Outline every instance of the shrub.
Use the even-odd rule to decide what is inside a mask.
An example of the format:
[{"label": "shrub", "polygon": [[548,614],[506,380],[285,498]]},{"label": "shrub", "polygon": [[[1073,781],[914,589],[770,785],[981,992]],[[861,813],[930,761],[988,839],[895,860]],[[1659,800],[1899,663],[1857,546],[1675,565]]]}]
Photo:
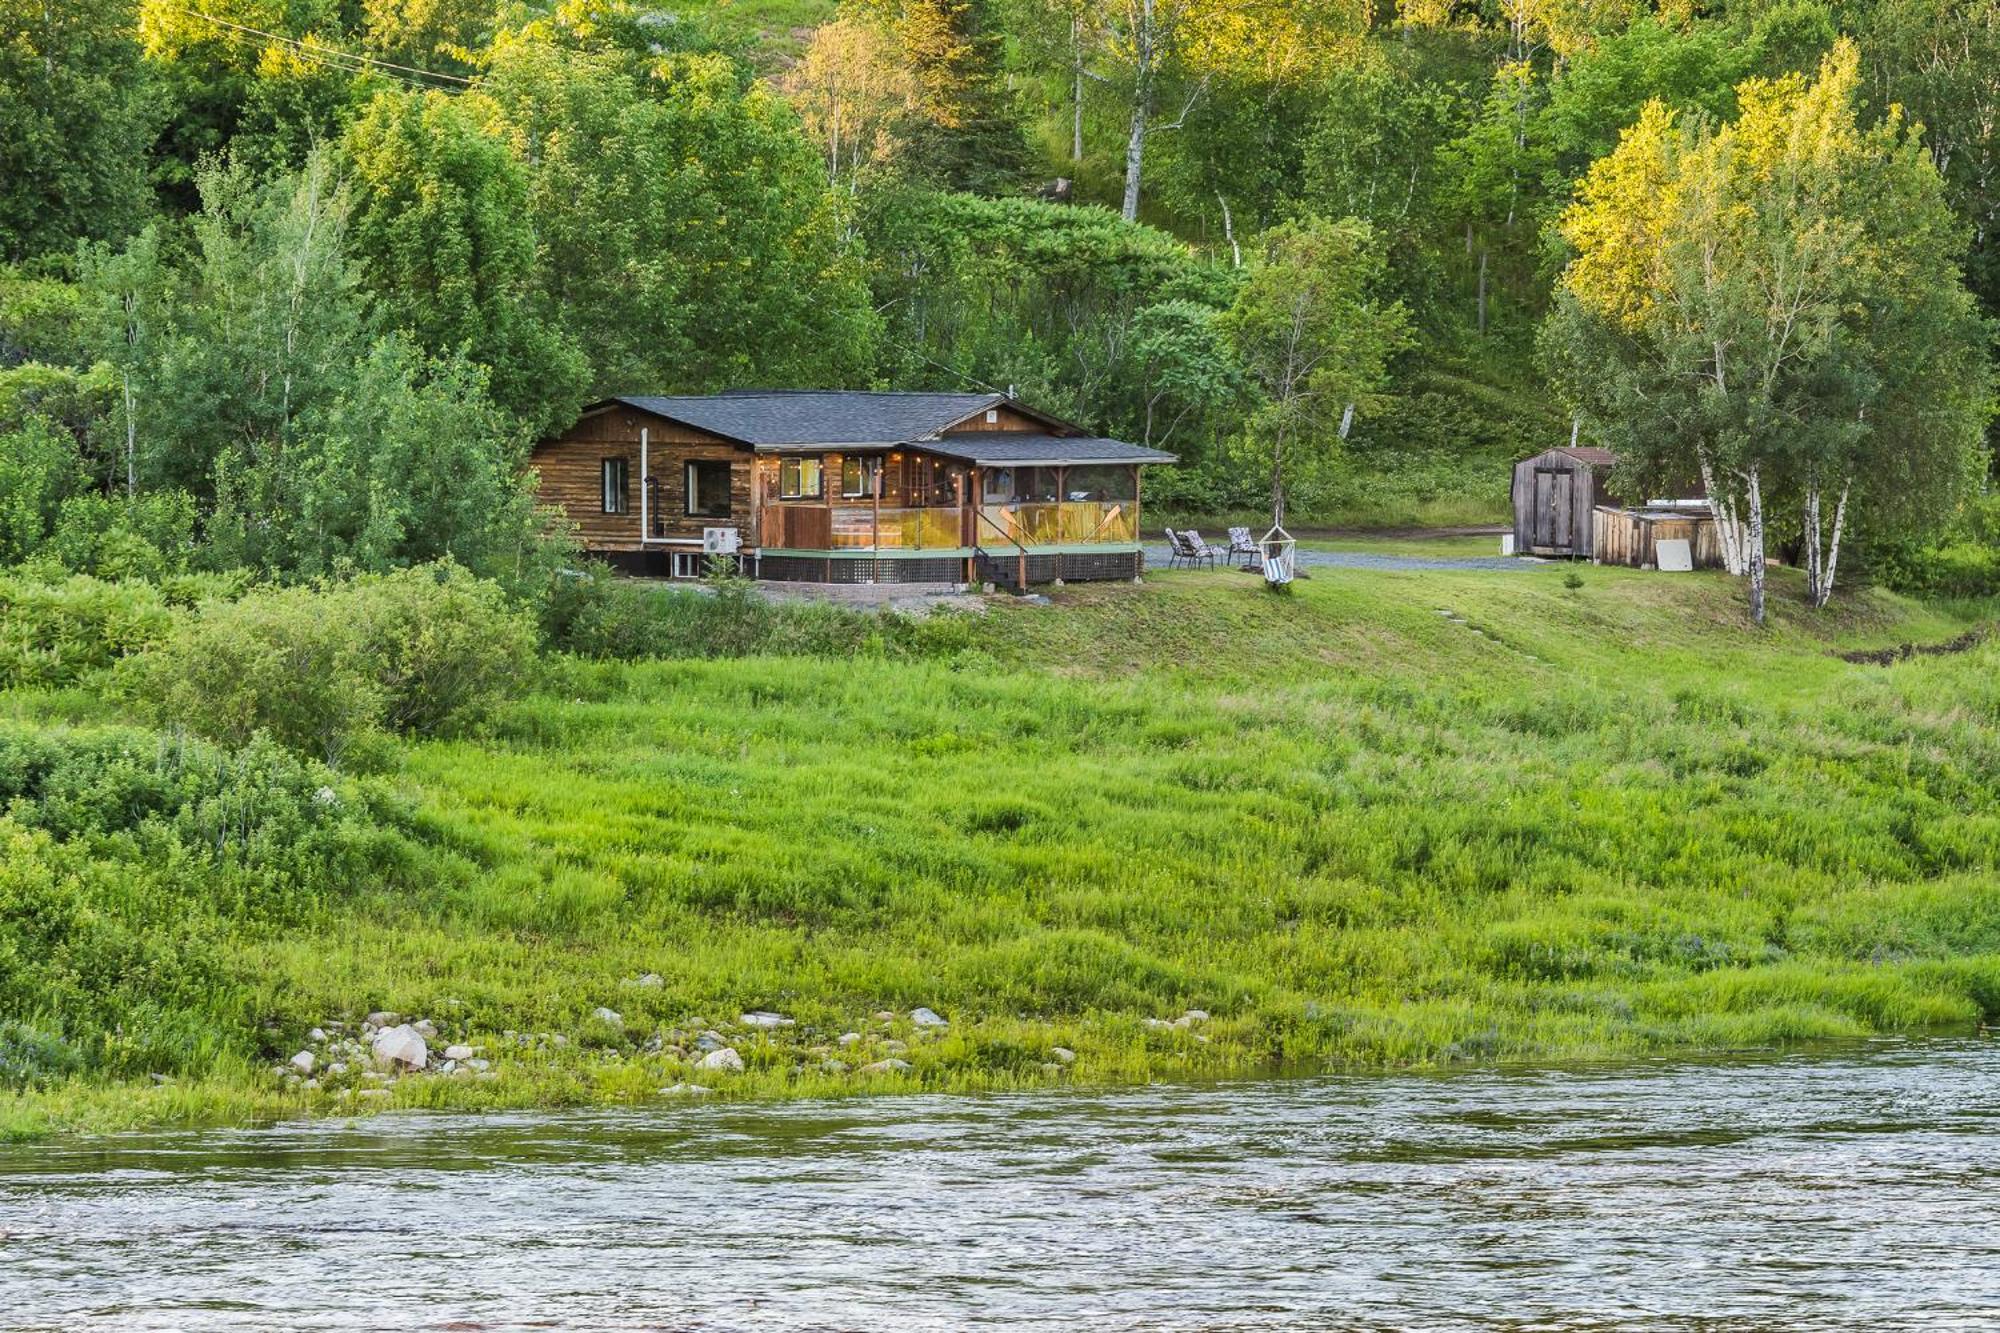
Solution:
[{"label": "shrub", "polygon": [[386,725],[399,732],[428,733],[468,725],[486,716],[529,672],[537,642],[530,620],[511,606],[498,584],[478,579],[454,563],[447,561],[356,581],[345,593],[353,601],[368,669],[383,695]]},{"label": "shrub", "polygon": [[1864,545],[1861,554],[1866,573],[1888,586],[1918,596],[1967,599],[2000,596],[2000,493],[1974,500],[1951,530],[1935,543],[1889,542]]},{"label": "shrub", "polygon": [[150,653],[134,661],[124,687],[138,705],[158,719],[233,745],[243,745],[261,730],[288,746],[336,763],[352,740],[378,723],[386,709],[381,686],[368,672],[361,635],[333,592],[307,586],[261,590],[234,603],[208,604]]},{"label": "shrub", "polygon": [[0,1088],[59,1076],[81,1065],[111,1075],[202,1071],[224,1054],[247,1055],[257,1039],[243,1007],[250,982],[235,943],[246,925],[296,925],[341,898],[406,880],[416,856],[409,815],[364,784],[339,781],[326,770],[261,739],[238,751],[132,728],[43,728],[0,722],[0,963],[0,1014],[34,1017],[34,1032],[0,1030]]},{"label": "shrub", "polygon": [[25,572],[0,576],[0,686],[64,686],[165,639],[175,619],[157,590],[143,583],[112,583],[81,575],[50,581]]},{"label": "shrub", "polygon": [[45,550],[66,568],[114,579],[142,578],[156,580],[185,571],[195,546],[196,502],[186,491],[164,490],[131,497],[87,493],[66,499]]},{"label": "shrub", "polygon": [[550,646],[597,660],[635,660],[649,658],[728,658],[760,655],[846,657],[864,654],[913,659],[948,657],[976,646],[976,617],[947,610],[918,616],[802,601],[767,601],[754,582],[729,574],[707,579],[700,588],[616,577],[601,569],[579,571],[561,582],[543,612]]},{"label": "shrub", "polygon": [[379,727],[414,733],[441,732],[473,724],[526,675],[533,659],[534,633],[526,617],[509,606],[501,590],[448,562],[348,582],[257,590],[232,603],[209,603],[130,670],[126,691],[161,720],[237,746],[262,730],[291,747],[336,763],[356,739]]},{"label": "shrub", "polygon": [[80,1067],[81,1061],[76,1052],[60,1039],[19,1022],[0,1022],[0,1088],[17,1091],[41,1086],[74,1072]]}]

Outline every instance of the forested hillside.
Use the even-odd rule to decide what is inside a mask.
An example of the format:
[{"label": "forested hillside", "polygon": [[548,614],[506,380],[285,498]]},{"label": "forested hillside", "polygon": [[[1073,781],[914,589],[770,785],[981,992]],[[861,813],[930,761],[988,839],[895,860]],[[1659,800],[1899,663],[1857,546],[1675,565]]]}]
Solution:
[{"label": "forested hillside", "polygon": [[[1731,121],[1746,81],[1814,73],[1844,33],[1859,49],[1855,94],[1864,124],[1901,115],[1942,180],[1970,286],[1987,312],[2000,307],[1993,224],[2000,191],[2000,0],[679,0],[192,0],[0,0],[0,431],[0,562],[55,548],[71,568],[249,566],[292,575],[396,565],[449,552],[485,574],[531,564],[534,520],[517,475],[525,446],[601,391],[705,391],[732,385],[1008,386],[1101,432],[1174,450],[1190,464],[1160,479],[1156,499],[1209,514],[1265,505],[1270,414],[1284,412],[1292,512],[1305,518],[1475,519],[1499,512],[1508,460],[1568,439],[1579,392],[1556,393],[1543,325],[1575,238],[1558,224],[1591,168],[1652,103],[1688,124]],[[1257,271],[1328,262],[1363,342],[1310,400],[1280,404],[1244,333],[1255,324]],[[1927,541],[1955,509],[1910,526]]]}]

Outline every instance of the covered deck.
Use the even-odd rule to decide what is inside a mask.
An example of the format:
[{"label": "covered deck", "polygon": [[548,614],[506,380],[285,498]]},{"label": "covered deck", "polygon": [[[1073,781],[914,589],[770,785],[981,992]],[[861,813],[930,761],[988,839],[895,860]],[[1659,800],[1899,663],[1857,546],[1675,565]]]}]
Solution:
[{"label": "covered deck", "polygon": [[[1106,577],[1126,573],[1099,562],[1065,564],[1061,557],[1124,557],[1133,576],[1140,571],[1140,467],[1170,456],[1115,442],[1008,431],[954,435],[882,451],[775,451],[758,457],[756,543],[760,569],[769,577],[814,578],[822,581],[989,580],[1020,584],[1063,577]],[[962,568],[948,575],[950,561]]]}]

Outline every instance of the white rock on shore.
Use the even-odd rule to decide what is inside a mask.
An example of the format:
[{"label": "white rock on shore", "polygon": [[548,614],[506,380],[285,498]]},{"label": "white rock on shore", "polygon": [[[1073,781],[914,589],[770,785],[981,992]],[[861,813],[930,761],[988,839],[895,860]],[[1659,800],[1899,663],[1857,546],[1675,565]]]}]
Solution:
[{"label": "white rock on shore", "polygon": [[900,1059],[890,1058],[862,1066],[857,1072],[862,1075],[876,1075],[905,1072],[909,1071],[912,1067],[910,1063]]},{"label": "white rock on shore", "polygon": [[696,1065],[698,1069],[714,1071],[741,1072],[746,1068],[740,1055],[732,1047],[724,1047],[707,1053]]},{"label": "white rock on shore", "polygon": [[372,1047],[373,1055],[378,1063],[413,1070],[424,1070],[428,1064],[428,1049],[423,1037],[411,1025],[398,1025],[379,1032],[374,1037]]},{"label": "white rock on shore", "polygon": [[310,1076],[314,1071],[317,1061],[316,1057],[310,1050],[301,1050],[294,1055],[290,1061],[291,1066],[303,1075]]},{"label": "white rock on shore", "polygon": [[749,1028],[767,1031],[796,1025],[794,1019],[772,1011],[751,1011],[740,1014],[739,1021],[742,1025]]},{"label": "white rock on shore", "polygon": [[921,1028],[944,1028],[949,1026],[948,1021],[931,1009],[921,1006],[911,1011],[910,1018],[914,1026]]}]

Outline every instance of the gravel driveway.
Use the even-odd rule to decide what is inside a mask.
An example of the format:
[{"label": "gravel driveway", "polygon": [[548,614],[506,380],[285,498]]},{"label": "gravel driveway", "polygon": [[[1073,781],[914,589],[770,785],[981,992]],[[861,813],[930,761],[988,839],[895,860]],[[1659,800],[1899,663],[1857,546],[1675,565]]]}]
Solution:
[{"label": "gravel driveway", "polygon": [[[1327,551],[1300,547],[1295,554],[1298,566],[1305,568],[1344,568],[1389,571],[1458,570],[1492,570],[1519,571],[1544,562],[1531,558],[1503,557],[1442,557],[1389,555],[1372,553]],[[1170,550],[1163,544],[1150,544],[1145,547],[1146,568],[1163,570],[1169,566]]]}]

